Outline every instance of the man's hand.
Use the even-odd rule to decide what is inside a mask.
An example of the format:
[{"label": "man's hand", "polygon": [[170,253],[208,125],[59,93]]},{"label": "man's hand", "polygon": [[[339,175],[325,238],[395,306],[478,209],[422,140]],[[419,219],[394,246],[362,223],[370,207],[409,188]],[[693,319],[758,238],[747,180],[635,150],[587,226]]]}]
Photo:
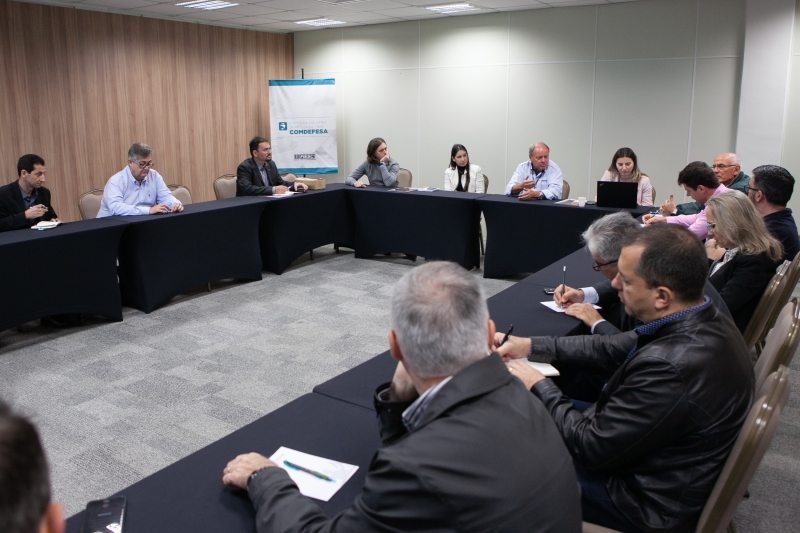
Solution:
[{"label": "man's hand", "polygon": [[708,239],[705,244],[705,248],[707,253],[707,257],[712,260],[720,260],[725,254],[727,250],[723,247],[719,247],[715,239]]},{"label": "man's hand", "polygon": [[676,208],[674,201],[674,195],[671,194],[668,200],[663,203],[660,207],[660,211],[663,217],[670,216]]},{"label": "man's hand", "polygon": [[584,303],[574,304],[566,308],[565,314],[579,319],[584,322],[587,326],[591,327],[597,320],[602,320],[602,316],[595,310],[592,304]]},{"label": "man's hand", "polygon": [[521,184],[524,190],[528,190],[534,188],[535,184],[534,180],[529,179],[526,177]]},{"label": "man's hand", "polygon": [[584,291],[567,286],[559,285],[556,289],[553,295],[554,302],[558,305],[566,308],[573,304],[583,303],[585,296]]},{"label": "man's hand", "polygon": [[360,181],[355,181],[354,183],[354,187],[359,188],[363,188],[368,186],[364,183]]},{"label": "man's hand", "polygon": [[288,187],[281,185],[275,187],[275,194],[283,194],[287,192],[288,191]]},{"label": "man's hand", "polygon": [[249,453],[237,456],[234,460],[229,462],[223,472],[223,476],[222,480],[225,485],[232,488],[245,490],[247,487],[248,479],[252,473],[266,467],[278,467],[275,463],[260,454],[254,453]]},{"label": "man's hand", "polygon": [[526,363],[521,361],[512,361],[507,364],[509,371],[523,383],[526,389],[530,390],[538,382],[546,378],[543,374]]},{"label": "man's hand", "polygon": [[408,401],[416,399],[419,395],[410,377],[407,372],[403,363],[398,361],[397,366],[390,386],[389,401]]},{"label": "man's hand", "polygon": [[176,202],[172,204],[171,212],[174,213],[178,213],[183,211],[183,206],[180,202]]},{"label": "man's hand", "polygon": [[170,207],[164,204],[156,204],[150,208],[149,213],[150,214],[158,214],[169,213],[170,211]]},{"label": "man's hand", "polygon": [[32,220],[41,217],[48,211],[47,207],[41,204],[31,205],[31,207],[25,211],[25,215],[26,219]]},{"label": "man's hand", "polygon": [[295,190],[298,190],[298,188],[304,191],[308,189],[308,187],[306,184],[300,183],[295,182],[294,186]]},{"label": "man's hand", "polygon": [[645,225],[649,226],[653,224],[660,223],[666,223],[666,217],[659,215],[653,215],[647,214],[649,215],[644,215],[643,220]]},{"label": "man's hand", "polygon": [[534,189],[527,189],[519,195],[517,199],[525,201],[538,198],[541,192]]},{"label": "man's hand", "polygon": [[530,353],[530,338],[524,337],[509,336],[508,340],[500,346],[506,334],[497,331],[494,336],[492,349],[502,356],[503,360],[507,362],[511,359],[527,358]]}]

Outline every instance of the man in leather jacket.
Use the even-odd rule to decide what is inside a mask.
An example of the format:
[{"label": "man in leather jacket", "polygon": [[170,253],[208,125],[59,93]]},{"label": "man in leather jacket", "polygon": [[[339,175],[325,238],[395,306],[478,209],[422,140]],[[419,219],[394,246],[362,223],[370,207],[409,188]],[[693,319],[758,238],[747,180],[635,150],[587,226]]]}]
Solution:
[{"label": "man in leather jacket", "polygon": [[614,372],[595,404],[582,411],[549,380],[522,362],[510,362],[510,369],[546,405],[574,459],[582,490],[583,520],[626,532],[692,532],[750,408],[754,390],[754,376],[747,349],[734,324],[703,293],[707,261],[703,244],[684,228],[663,225],[647,228],[629,237],[623,246],[614,283],[627,313],[644,323],[632,331],[609,336],[542,337],[526,339],[513,337],[497,351],[506,358],[523,358],[545,362],[567,362]]},{"label": "man in leather jacket", "polygon": [[392,329],[389,333],[390,352],[399,363],[392,383],[379,386],[374,400],[384,445],[374,454],[362,492],[348,509],[329,519],[314,502],[303,496],[286,472],[258,453],[240,455],[224,469],[223,482],[232,488],[245,489],[256,510],[257,532],[434,532],[581,533],[579,488],[571,459],[556,428],[543,405],[514,378],[497,354],[487,355],[495,332],[478,279],[453,263],[430,262],[412,270],[396,284],[391,307]]}]

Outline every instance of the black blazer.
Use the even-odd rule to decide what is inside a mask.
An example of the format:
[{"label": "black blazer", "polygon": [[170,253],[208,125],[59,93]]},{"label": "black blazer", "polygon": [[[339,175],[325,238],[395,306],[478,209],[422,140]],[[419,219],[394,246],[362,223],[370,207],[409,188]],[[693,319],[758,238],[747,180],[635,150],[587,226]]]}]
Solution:
[{"label": "black blazer", "polygon": [[51,195],[49,190],[44,187],[37,188],[37,198],[34,205],[46,205],[49,209],[42,217],[31,220],[27,219],[24,214],[25,210],[25,206],[18,182],[18,180],[4,186],[0,187],[0,232],[31,227],[40,221],[48,221],[57,217],[57,216],[51,205]]},{"label": "black blazer", "polygon": [[728,307],[738,329],[744,332],[757,306],[764,291],[775,273],[780,262],[775,262],[769,259],[765,253],[758,255],[745,255],[741,253],[737,253],[732,260],[725,264],[709,278],[710,283],[715,287]]},{"label": "black blazer", "polygon": [[526,533],[579,533],[581,529],[580,496],[573,463],[553,422],[541,403],[510,373],[497,354],[492,354],[463,369],[441,388],[428,406],[415,430],[409,433],[402,424],[401,413],[411,402],[388,402],[383,399],[386,385],[380,387],[375,402],[384,445],[374,455],[361,493],[350,507],[333,518],[327,517],[313,501],[301,495],[285,471],[278,468],[265,469],[250,483],[249,496],[256,509],[256,528],[259,533],[276,531],[304,533],[331,532],[387,533],[392,532],[483,533],[487,532]]},{"label": "black blazer", "polygon": [[[595,327],[594,334],[603,335],[613,335],[623,332],[632,330],[642,323],[627,314],[618,296],[618,291],[612,287],[610,280],[604,280],[592,286],[598,292],[598,303],[602,308],[600,315],[607,320],[600,323]],[[733,318],[724,300],[712,284],[706,280],[704,292],[721,312],[728,317]]]},{"label": "black blazer", "polygon": [[278,171],[276,164],[271,160],[266,162],[268,182],[265,184],[254,158],[251,157],[240,164],[237,169],[237,196],[249,196],[272,195],[272,187],[284,185],[288,187],[292,184],[283,180]]}]

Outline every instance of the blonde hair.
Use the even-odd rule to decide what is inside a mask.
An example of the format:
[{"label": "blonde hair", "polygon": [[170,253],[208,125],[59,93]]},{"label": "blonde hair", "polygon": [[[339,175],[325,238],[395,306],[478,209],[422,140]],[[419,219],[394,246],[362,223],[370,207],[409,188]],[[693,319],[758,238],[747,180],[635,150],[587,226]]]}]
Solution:
[{"label": "blonde hair", "polygon": [[746,195],[736,190],[731,190],[708,199],[707,209],[711,211],[717,222],[713,232],[715,237],[721,237],[725,241],[738,248],[740,253],[747,255],[758,255],[764,253],[773,261],[777,261],[783,257],[783,248],[781,244],[768,230],[762,218]]}]

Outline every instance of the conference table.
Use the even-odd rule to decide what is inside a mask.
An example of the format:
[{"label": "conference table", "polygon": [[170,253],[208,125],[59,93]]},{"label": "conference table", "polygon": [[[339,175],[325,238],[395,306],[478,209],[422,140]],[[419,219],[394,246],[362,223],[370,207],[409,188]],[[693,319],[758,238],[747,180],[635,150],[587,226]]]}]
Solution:
[{"label": "conference table", "polygon": [[269,201],[259,197],[236,198],[186,205],[183,212],[148,216],[108,217],[129,224],[119,244],[119,287],[123,304],[148,313],[163,305],[175,296],[192,288],[222,279],[262,280],[262,263],[259,251],[258,227],[261,215]]},{"label": "conference table", "polygon": [[[313,391],[119,492],[128,499],[125,529],[127,533],[162,531],[217,531],[251,533],[255,531],[253,508],[245,493],[228,489],[221,483],[222,471],[228,461],[240,454],[253,451],[269,456],[282,446],[358,466],[358,471],[329,502],[316,501],[323,513],[331,517],[348,508],[360,493],[372,458],[381,444],[373,404],[373,396],[376,386],[391,380],[396,364],[387,351],[360,365],[315,387]],[[578,320],[548,309],[539,303],[548,299],[534,275],[531,280],[516,284],[487,299],[490,314],[501,332],[514,323],[514,333],[522,336],[537,335],[569,335],[584,332]],[[587,282],[595,282],[602,277],[586,266],[586,250],[581,250],[547,268],[556,268],[566,262],[577,270],[582,268]],[[67,533],[79,533],[83,518],[83,511],[67,519]]]},{"label": "conference table", "polygon": [[[499,195],[485,195],[476,199],[485,218],[487,230],[484,266],[484,277],[493,278],[523,273],[535,272],[556,260],[583,247],[580,236],[595,219],[620,210],[615,208],[603,208],[592,205],[577,207],[566,205],[557,205],[555,201],[521,201],[514,197]],[[642,206],[627,210],[635,217],[646,214],[652,207]]]},{"label": "conference table", "polygon": [[409,191],[405,192],[376,187],[355,188],[347,187],[347,192],[352,205],[355,224],[355,257],[363,258],[382,253],[398,252],[423,257],[430,260],[445,260],[455,262],[467,269],[480,266],[479,234],[480,214],[479,207],[475,200],[479,198],[479,194],[442,191],[427,192]]},{"label": "conference table", "polygon": [[80,222],[65,223],[55,228],[41,231],[28,229],[0,233],[0,248],[4,260],[0,262],[0,293],[2,297],[0,308],[0,331],[35,319],[58,314],[75,313],[97,314],[115,321],[123,320],[116,266],[117,251],[123,233],[129,225],[129,220],[94,219]]}]

